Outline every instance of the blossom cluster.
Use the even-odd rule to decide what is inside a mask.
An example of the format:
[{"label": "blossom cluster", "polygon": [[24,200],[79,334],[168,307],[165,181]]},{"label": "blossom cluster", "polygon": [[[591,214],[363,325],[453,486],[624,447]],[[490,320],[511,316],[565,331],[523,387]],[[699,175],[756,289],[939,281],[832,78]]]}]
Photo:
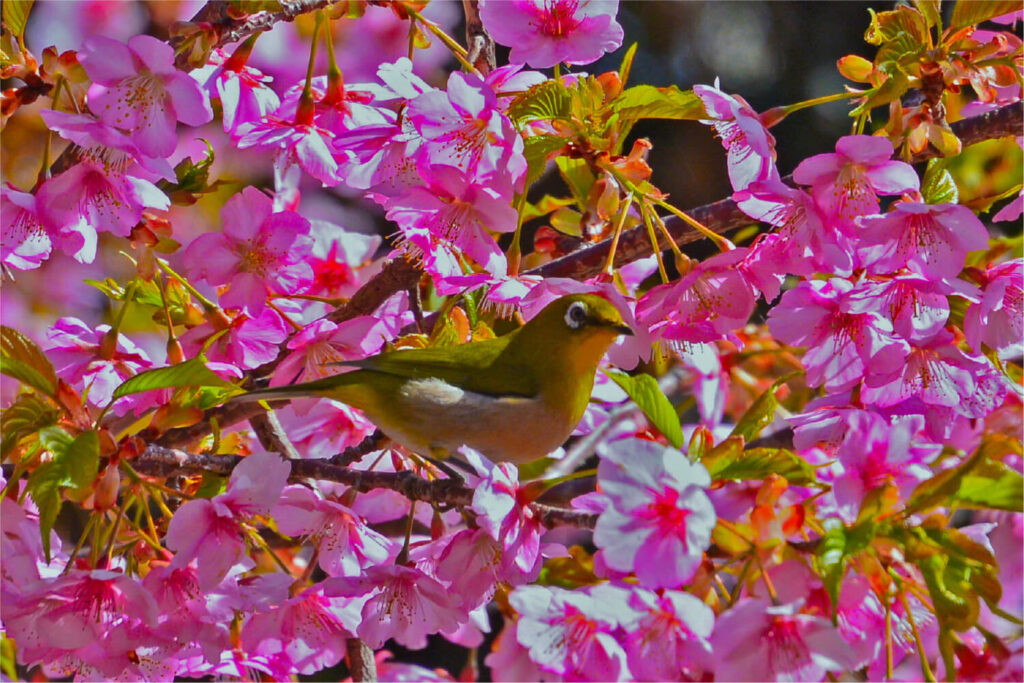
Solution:
[{"label": "blossom cluster", "polygon": [[[373,649],[380,679],[451,680],[452,674],[390,659],[389,647],[419,650],[442,638],[483,656],[492,680],[822,680],[840,677],[1020,679],[1024,672],[1019,632],[1024,511],[1020,509],[1024,259],[992,224],[1020,220],[1020,196],[985,222],[957,194],[952,170],[909,163],[922,134],[949,152],[939,103],[914,119],[887,100],[901,127],[840,137],[834,149],[779,170],[771,111],[762,114],[718,83],[679,88],[625,87],[632,51],[618,72],[562,74],[562,65],[589,65],[624,41],[617,0],[480,0],[479,18],[513,63],[484,69],[416,2],[346,6],[347,18],[315,9],[309,70],[257,68],[256,34],[232,50],[210,43],[212,24],[180,25],[175,39],[88,37],[79,49],[38,65],[25,49],[15,77],[45,84],[41,124],[70,145],[30,192],[4,184],[1,259],[5,271],[46,271],[58,249],[79,264],[104,267],[104,240],[131,257],[130,279],[91,282],[115,307],[107,324],[65,315],[43,332],[41,348],[3,322],[3,373],[21,382],[3,411],[0,619],[20,673],[80,680],[273,679],[355,670],[354,641]],[[453,470],[374,439],[375,425],[356,409],[334,400],[298,399],[240,430],[220,403],[257,381],[277,386],[323,378],[386,349],[468,343],[492,337],[501,317],[528,320],[558,297],[585,292],[607,297],[635,334],[609,348],[572,446],[519,468],[464,447]],[[721,140],[735,207],[763,229],[739,245],[712,234],[717,253],[700,261],[683,254],[657,210],[681,214],[653,184],[646,140],[623,152],[630,127],[641,118],[698,119]],[[901,76],[950,99],[969,80],[982,108],[1021,101],[1020,40],[1010,31],[973,30],[942,38],[948,69]],[[400,53],[346,81],[335,57],[340,25],[402,35]],[[544,277],[519,266],[554,263],[556,228],[581,239],[609,237],[611,256],[588,277]],[[370,206],[389,224],[389,241],[324,220],[316,201]],[[421,71],[428,33],[466,68],[436,79]],[[616,267],[615,248],[626,229],[650,232],[649,257]],[[257,159],[270,183],[236,183],[212,158]],[[872,15],[872,34],[884,43],[892,22],[933,21],[917,8]],[[555,167],[573,196],[532,201],[531,184]],[[373,298],[387,268],[405,259],[416,266],[418,279]],[[874,98],[892,73],[861,63]],[[172,456],[174,476],[146,464],[154,449]],[[524,221],[546,218],[525,258]],[[4,92],[5,111],[32,105],[29,93]],[[191,159],[200,134],[215,140],[205,161]],[[88,512],[70,523],[57,515],[64,505]],[[326,74],[317,69],[317,44],[328,48]],[[473,680],[476,661],[454,675]]]}]

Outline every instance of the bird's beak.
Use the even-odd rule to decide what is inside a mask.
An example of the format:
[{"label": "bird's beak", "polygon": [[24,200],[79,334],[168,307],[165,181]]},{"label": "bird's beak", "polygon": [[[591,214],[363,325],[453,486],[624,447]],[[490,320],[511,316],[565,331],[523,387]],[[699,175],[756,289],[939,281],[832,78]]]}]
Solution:
[{"label": "bird's beak", "polygon": [[634,332],[632,328],[624,323],[620,323],[612,326],[614,330],[621,334],[629,336],[634,336]]}]

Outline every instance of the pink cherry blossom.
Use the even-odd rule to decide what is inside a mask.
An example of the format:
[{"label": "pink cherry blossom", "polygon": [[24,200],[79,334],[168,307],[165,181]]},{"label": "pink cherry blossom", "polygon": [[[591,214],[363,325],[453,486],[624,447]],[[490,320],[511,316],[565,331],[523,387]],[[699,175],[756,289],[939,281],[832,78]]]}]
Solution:
[{"label": "pink cherry blossom", "polygon": [[745,189],[734,192],[733,199],[742,211],[751,217],[777,227],[783,242],[777,263],[783,274],[810,275],[817,271],[847,275],[852,272],[851,248],[846,237],[836,229],[834,223],[827,220],[811,195],[803,190],[792,188],[776,179],[751,182]]},{"label": "pink cherry blossom", "polygon": [[268,84],[274,79],[245,64],[247,54],[240,56],[231,56],[221,49],[216,49],[210,55],[209,62],[204,66],[191,72],[191,77],[201,84],[210,99],[219,99],[221,103],[223,129],[236,138],[280,105],[280,98]]},{"label": "pink cherry blossom", "polygon": [[366,276],[358,272],[371,261],[382,240],[379,236],[349,231],[337,225],[323,220],[311,219],[311,233],[314,239],[311,256],[307,259],[313,269],[314,279],[308,291],[314,295],[330,297],[350,297],[361,285]]},{"label": "pink cherry blossom", "polygon": [[[467,610],[486,605],[493,596],[499,581],[504,579],[502,546],[483,529],[463,529],[452,536],[438,557],[435,572],[437,579],[447,583],[452,594],[459,597],[460,607]],[[515,560],[511,558],[505,560],[507,564],[514,565]],[[522,584],[524,580],[518,580],[515,584]]]},{"label": "pink cherry blossom", "polygon": [[864,402],[882,406],[891,406],[911,398],[918,398],[925,404],[949,407],[970,418],[983,417],[1000,403],[1006,391],[1006,387],[991,364],[984,357],[967,355],[955,345],[953,335],[944,330],[928,341],[915,343],[903,363],[893,367],[878,367],[869,374],[861,395]]},{"label": "pink cherry blossom", "polygon": [[879,208],[877,194],[894,195],[919,189],[919,179],[911,166],[903,162],[890,160],[894,150],[887,138],[864,135],[842,137],[836,144],[836,152],[817,155],[802,161],[794,171],[793,178],[798,183],[811,186],[815,198],[831,217],[852,221],[855,217],[877,213]]},{"label": "pink cherry blossom", "polygon": [[874,489],[887,484],[894,484],[898,489],[902,500],[907,500],[916,486],[933,475],[928,465],[941,451],[940,445],[915,443],[913,438],[923,427],[925,418],[918,416],[891,424],[879,417],[873,420],[868,428],[858,432],[855,437],[844,442],[836,452],[843,471],[832,480],[832,491],[840,513],[849,523],[855,521],[865,496]]},{"label": "pink cherry blossom", "polygon": [[[92,329],[76,317],[60,318],[47,334],[47,356],[53,364],[59,377],[84,394],[89,403],[101,407],[108,405],[116,388],[127,379],[153,365],[145,352],[124,335],[118,334],[115,339],[109,338],[110,326],[102,325]],[[125,414],[134,403],[133,397],[123,397],[115,406],[114,411],[118,414]]]},{"label": "pink cherry blossom", "polygon": [[892,322],[880,312],[880,302],[875,299],[859,300],[857,286],[846,280],[834,278],[828,281],[805,281],[784,294],[779,304],[770,311],[768,323],[771,330],[778,339],[788,344],[807,347],[803,360],[810,386],[823,386],[829,391],[840,391],[852,387],[863,378],[869,367],[876,373],[896,371],[908,353],[907,344],[893,336]]},{"label": "pink cherry blossom", "polygon": [[728,150],[727,169],[734,190],[739,191],[746,189],[751,183],[778,180],[779,174],[775,166],[775,139],[768,131],[755,111],[741,97],[729,95],[720,90],[717,78],[714,86],[697,84],[693,87],[693,91],[701,101],[710,117],[702,122],[713,127],[721,139],[723,147]]},{"label": "pink cherry blossom", "polygon": [[449,166],[432,166],[424,172],[429,185],[411,187],[397,197],[389,200],[387,218],[396,222],[408,238],[415,240],[415,229],[423,230],[440,239],[452,243],[492,275],[505,275],[506,258],[488,231],[511,232],[516,228],[516,212],[511,206],[511,195],[473,182],[460,170]]},{"label": "pink cherry blossom", "polygon": [[827,672],[841,672],[850,668],[853,662],[852,652],[828,620],[800,613],[798,602],[773,607],[767,600],[748,598],[737,603],[718,617],[711,640],[715,655],[715,679],[738,681],[767,681],[822,680]]},{"label": "pink cherry blossom", "polygon": [[165,43],[148,35],[138,35],[131,38],[126,45],[115,40],[99,36],[89,37],[78,57],[93,82],[88,98],[89,107],[103,122],[127,131],[143,153],[152,157],[166,157],[174,152],[177,140],[176,127],[177,120],[196,127],[212,120],[212,110],[200,87],[191,77],[175,68],[173,50]]},{"label": "pink cherry blossom", "polygon": [[277,521],[278,529],[289,536],[309,536],[312,543],[319,550],[318,561],[321,568],[331,576],[358,576],[366,567],[384,562],[391,556],[393,544],[385,537],[370,528],[348,507],[338,502],[318,497],[312,490],[301,486],[289,486],[282,493],[271,515]]},{"label": "pink cherry blossom", "polygon": [[464,457],[475,466],[482,479],[475,487],[471,509],[477,513],[477,524],[502,546],[506,565],[515,565],[522,574],[529,574],[534,571],[540,559],[540,537],[544,529],[537,515],[529,505],[531,501],[519,484],[517,467],[509,463],[492,464],[467,448],[461,451]]},{"label": "pink cherry blossom", "polygon": [[969,307],[964,319],[964,332],[968,341],[974,349],[981,352],[983,343],[996,351],[1002,359],[1019,356],[1024,349],[1024,259],[1016,259],[990,267],[979,275],[984,287],[981,300]]},{"label": "pink cherry blossom", "polygon": [[887,310],[896,335],[910,341],[923,341],[931,338],[945,326],[949,318],[950,308],[948,294],[958,294],[969,300],[974,299],[975,295],[970,285],[960,280],[933,280],[914,273],[906,272],[897,275],[888,280],[872,283],[866,283],[858,289],[857,297],[867,302],[871,299],[877,297],[880,309]]},{"label": "pink cherry blossom", "polygon": [[624,645],[628,658],[630,670],[637,680],[680,680],[680,673],[685,680],[699,680],[704,672],[714,669],[714,659],[709,641],[714,623],[714,613],[709,606],[691,594],[673,590],[657,592],[634,588],[629,598],[630,616],[623,619],[623,628],[627,634]]},{"label": "pink cherry blossom", "polygon": [[314,402],[307,412],[299,415],[291,405],[275,410],[290,438],[302,456],[310,459],[331,457],[349,447],[357,445],[374,432],[376,426],[357,411],[342,403],[321,399]]},{"label": "pink cherry blossom", "polygon": [[507,116],[500,111],[494,91],[478,76],[456,72],[449,77],[446,91],[435,90],[418,96],[408,104],[408,117],[425,140],[421,153],[428,165],[455,166],[471,179],[484,179],[496,175],[501,179],[498,183],[517,187],[526,170],[526,161],[523,155],[524,142]]},{"label": "pink cherry blossom", "polygon": [[623,29],[615,19],[618,8],[618,0],[513,0],[509,2],[486,0],[481,5],[480,14],[486,28],[497,43],[511,47],[510,62],[525,63],[535,68],[548,68],[560,63],[575,64],[587,64],[600,58],[604,53],[616,50],[623,43]]},{"label": "pink cherry blossom", "polygon": [[85,159],[66,171],[45,181],[37,192],[37,201],[45,222],[63,233],[79,233],[81,237],[81,248],[71,247],[75,259],[91,263],[95,253],[95,231],[106,231],[126,238],[142,217],[144,208],[163,210],[169,208],[169,200],[164,193],[147,180],[128,175],[111,174],[106,168],[89,159]]},{"label": "pink cherry blossom", "polygon": [[207,350],[207,359],[233,364],[243,369],[250,369],[271,361],[278,357],[279,345],[288,337],[288,329],[280,314],[267,307],[255,318],[240,313],[232,319],[216,318],[217,324],[207,322],[188,331],[180,339],[184,349],[190,356],[198,353],[209,338],[223,329],[228,329],[226,333],[219,336]]},{"label": "pink cherry blossom", "polygon": [[200,587],[205,590],[218,584],[236,564],[248,560],[242,535],[242,522],[256,515],[264,515],[268,513],[281,493],[290,471],[290,465],[274,453],[248,456],[233,470],[225,492],[210,499],[194,499],[182,505],[172,518],[167,531],[166,546],[177,552],[170,566],[174,569],[184,567],[195,558],[198,570],[197,577]]},{"label": "pink cherry blossom", "polygon": [[1007,222],[1019,220],[1024,210],[1024,189],[1016,197],[993,216],[992,220],[998,222]]},{"label": "pink cherry blossom", "polygon": [[599,446],[598,480],[602,491],[612,503],[599,517],[594,535],[595,545],[604,550],[605,561],[611,568],[624,572],[634,571],[641,586],[654,588],[677,587],[690,579],[696,571],[710,542],[712,530],[717,518],[705,490],[711,483],[707,471],[702,465],[690,463],[680,451],[646,440],[626,439]]},{"label": "pink cherry blossom", "polygon": [[454,606],[455,601],[442,583],[415,567],[394,564],[369,567],[360,577],[335,577],[324,582],[326,596],[368,597],[362,609],[362,617],[357,629],[358,636],[374,649],[378,649],[391,638],[411,649],[421,649],[426,646],[427,636],[440,631],[455,631],[464,620],[464,612]]},{"label": "pink cherry blossom", "polygon": [[119,131],[92,117],[45,109],[41,114],[48,127],[78,145],[78,162],[64,172],[45,181],[37,190],[38,207],[44,224],[72,240],[68,247],[79,261],[91,262],[95,252],[96,231],[108,231],[121,236],[128,236],[147,208],[165,210],[169,207],[169,198],[150,181],[158,178],[173,179],[174,174],[166,160],[146,157],[134,141]]},{"label": "pink cherry blossom", "polygon": [[967,207],[955,204],[927,204],[915,202],[898,202],[886,215],[861,217],[858,222],[862,229],[858,240],[875,248],[867,250],[871,258],[864,258],[871,272],[890,273],[904,267],[932,279],[955,278],[963,267],[968,251],[986,249],[988,245],[988,234],[984,226]]},{"label": "pink cherry blossom", "polygon": [[516,624],[506,620],[505,625],[492,645],[490,653],[485,657],[484,662],[490,670],[492,680],[505,683],[514,683],[518,681],[540,681],[559,680],[556,676],[540,670],[536,664],[529,658],[529,651],[518,642],[516,635]]},{"label": "pink cherry blossom", "polygon": [[[38,214],[36,202],[36,198],[33,194],[21,192],[9,183],[2,183],[0,187],[0,247],[0,262],[5,266],[21,270],[29,270],[37,268],[49,258],[56,235],[51,236]],[[76,253],[77,249],[72,248],[71,253]]]},{"label": "pink cherry blossom", "polygon": [[637,317],[641,324],[652,328],[652,334],[671,341],[697,342],[714,341],[745,325],[753,310],[756,302],[754,290],[735,266],[749,252],[742,248],[716,255],[700,263],[677,282],[655,286],[637,304]]},{"label": "pink cherry blossom", "polygon": [[521,586],[510,594],[509,603],[521,615],[515,629],[518,642],[529,649],[530,658],[543,669],[571,680],[598,680],[617,681],[630,679],[625,650],[613,635],[618,628],[620,617],[624,614],[629,593],[623,589],[605,584],[601,584],[586,590],[571,591],[559,588],[535,585]]},{"label": "pink cherry blossom", "polygon": [[[291,352],[275,369],[270,385],[277,386],[326,377],[343,371],[342,361],[360,359],[377,352],[389,338],[385,324],[374,316],[361,316],[339,323],[335,323],[325,319],[316,320],[291,338],[286,345]],[[307,412],[312,404],[307,402],[299,412]]]},{"label": "pink cherry blossom", "polygon": [[274,211],[271,199],[253,187],[248,187],[227,201],[221,212],[223,232],[200,235],[186,249],[183,258],[190,273],[215,285],[229,284],[228,290],[221,298],[221,304],[228,308],[240,308],[248,315],[256,317],[263,313],[269,293],[299,293],[312,282],[312,269],[304,259],[310,253],[313,241],[309,234],[310,224],[305,218],[291,211]]},{"label": "pink cherry blossom", "polygon": [[360,601],[341,598],[326,598],[321,584],[309,588],[268,611],[253,615],[242,625],[241,640],[246,651],[252,654],[281,657],[287,659],[297,673],[309,675],[337,664],[346,655],[346,641],[354,635],[359,622]]},{"label": "pink cherry blossom", "polygon": [[[98,657],[89,657],[85,651],[93,644],[105,645],[115,627],[132,625],[144,639],[157,624],[157,608],[152,598],[136,580],[120,572],[103,569],[85,571],[76,569],[52,579],[43,580],[32,586],[24,601],[4,609],[4,623],[7,634],[17,639],[19,660],[27,665],[49,664],[74,670],[89,664],[95,665]],[[99,654],[103,651],[98,648],[91,654]],[[83,661],[83,654],[90,662]]]}]

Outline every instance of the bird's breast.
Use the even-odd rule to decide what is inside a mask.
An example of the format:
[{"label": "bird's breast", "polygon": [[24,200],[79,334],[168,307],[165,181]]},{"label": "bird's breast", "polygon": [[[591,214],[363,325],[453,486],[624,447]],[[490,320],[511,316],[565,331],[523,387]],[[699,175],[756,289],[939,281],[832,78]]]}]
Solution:
[{"label": "bird's breast", "polygon": [[468,445],[494,461],[526,462],[548,454],[564,443],[575,426],[568,412],[553,408],[539,397],[493,396],[469,391],[436,378],[406,381],[396,396],[394,410],[402,418],[391,425],[378,423],[384,432],[404,446],[421,453],[444,451],[454,455],[460,446]]}]

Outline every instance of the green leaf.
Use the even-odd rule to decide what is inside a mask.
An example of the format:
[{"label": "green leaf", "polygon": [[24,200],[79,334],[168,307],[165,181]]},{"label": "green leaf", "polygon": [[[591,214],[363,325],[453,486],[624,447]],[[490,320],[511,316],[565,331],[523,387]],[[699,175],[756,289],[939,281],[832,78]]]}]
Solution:
[{"label": "green leaf", "polygon": [[201,483],[195,494],[195,497],[208,499],[225,492],[229,478],[203,471]]},{"label": "green leaf", "polygon": [[649,85],[639,85],[626,89],[612,104],[612,110],[625,119],[651,119],[696,120],[709,118],[701,101],[691,90],[681,91],[677,86],[657,87]]},{"label": "green leaf", "polygon": [[74,437],[62,428],[57,426],[51,426],[40,430],[39,435],[40,442],[44,449],[51,452],[54,456],[55,461],[60,461],[66,453],[68,448],[74,440]]},{"label": "green leaf", "polygon": [[939,505],[955,504],[964,507],[999,509],[1021,511],[1022,489],[1021,475],[1002,464],[997,458],[1009,453],[1021,454],[1021,446],[1018,441],[999,434],[992,434],[987,436],[973,454],[959,466],[940,472],[916,487],[906,506],[906,514],[918,513]]},{"label": "green leaf", "polygon": [[519,127],[528,122],[541,120],[568,119],[571,113],[572,97],[567,87],[559,81],[549,80],[532,87],[513,101],[508,110],[508,115]]},{"label": "green leaf", "polygon": [[933,158],[928,163],[921,185],[921,193],[927,203],[931,204],[954,203],[959,203],[958,188],[951,173],[945,167],[945,159]]},{"label": "green leaf", "polygon": [[778,405],[776,394],[781,386],[799,373],[790,373],[775,381],[762,395],[757,398],[740,419],[731,433],[732,436],[742,436],[746,442],[754,440],[764,428],[773,422]]},{"label": "green leaf", "polygon": [[953,501],[960,507],[1004,510],[1014,512],[1024,512],[1024,479],[1020,473],[1001,462],[986,459],[981,461],[968,473],[964,475],[953,497]]},{"label": "green leaf", "polygon": [[623,86],[625,86],[629,78],[633,63],[638,47],[638,43],[633,43],[626,52],[620,65],[619,71],[618,71],[620,80]]},{"label": "green leaf", "polygon": [[50,534],[62,504],[60,488],[66,484],[66,476],[61,464],[55,461],[51,461],[40,466],[34,470],[28,478],[27,487],[28,492],[39,511],[39,522],[43,547],[48,563],[50,559]]},{"label": "green leaf", "polygon": [[585,160],[559,156],[554,159],[562,177],[568,186],[581,209],[586,206],[588,194],[596,179],[588,164]]},{"label": "green leaf", "polygon": [[12,328],[0,325],[0,373],[13,377],[30,387],[34,388],[51,397],[56,393],[57,381],[53,366],[39,347],[30,339]]},{"label": "green leaf", "polygon": [[207,149],[206,154],[197,163],[187,156],[174,167],[176,182],[161,180],[157,184],[177,205],[192,205],[197,201],[200,195],[212,192],[219,187],[222,181],[209,182],[209,171],[215,159],[214,150],[210,142],[204,139]]},{"label": "green leaf", "polygon": [[99,441],[98,432],[92,429],[79,435],[68,445],[63,457],[71,487],[83,488],[92,484],[97,474],[99,462]]},{"label": "green leaf", "polygon": [[545,456],[529,462],[518,465],[519,481],[524,482],[539,479],[556,460]]},{"label": "green leaf", "polygon": [[42,428],[55,424],[60,414],[59,410],[34,393],[23,393],[17,397],[14,403],[4,410],[0,420],[0,434],[3,438],[0,442],[0,454],[6,455],[11,448],[21,439],[37,432]]},{"label": "green leaf", "polygon": [[825,587],[831,599],[834,615],[838,605],[839,590],[842,578],[845,571],[845,561],[847,554],[847,545],[846,528],[840,519],[832,517],[824,520],[825,533],[822,537],[817,549],[816,562]]},{"label": "green leaf", "polygon": [[3,0],[2,7],[2,17],[3,23],[10,32],[21,42],[23,39],[28,17],[35,0]]},{"label": "green leaf", "polygon": [[650,421],[668,440],[676,448],[682,448],[684,441],[680,421],[671,403],[661,390],[656,379],[644,373],[632,376],[619,372],[606,372],[607,376],[628,394]]},{"label": "green leaf", "polygon": [[567,141],[561,137],[549,135],[536,135],[524,139],[524,153],[528,166],[525,186],[528,188],[540,178],[546,168],[548,156],[564,147]]},{"label": "green leaf", "polygon": [[127,395],[157,389],[192,386],[207,386],[229,388],[235,386],[221,378],[206,367],[204,357],[198,356],[185,362],[172,366],[145,371],[127,380],[118,387],[113,394],[112,401]]},{"label": "green leaf", "polygon": [[772,474],[780,475],[793,485],[809,485],[817,481],[814,469],[809,463],[791,451],[781,448],[753,448],[739,451],[734,445],[740,443],[738,438],[731,437],[719,447],[731,441],[732,445],[721,450],[717,446],[702,462],[707,468],[712,479],[719,480],[762,480]]},{"label": "green leaf", "polygon": [[959,28],[979,23],[1021,9],[1021,4],[1019,0],[958,0],[954,6],[951,19],[951,28]]}]

